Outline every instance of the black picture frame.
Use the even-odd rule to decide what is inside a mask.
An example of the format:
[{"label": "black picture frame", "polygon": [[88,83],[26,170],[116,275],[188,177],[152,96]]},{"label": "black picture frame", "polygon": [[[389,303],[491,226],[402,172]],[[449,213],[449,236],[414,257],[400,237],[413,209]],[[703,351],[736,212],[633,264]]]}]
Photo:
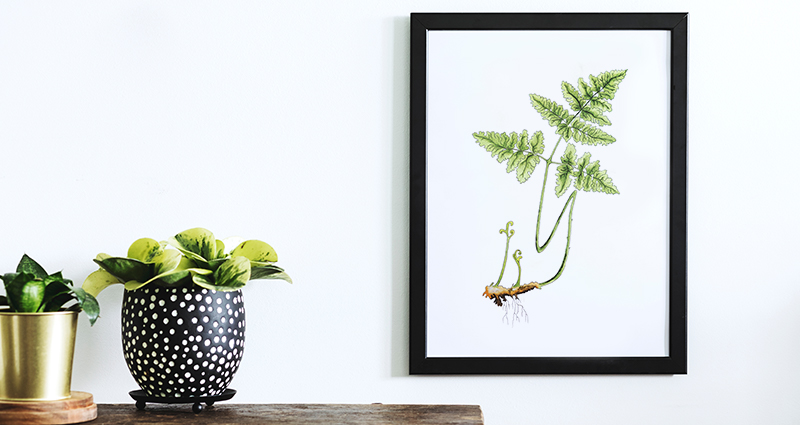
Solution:
[{"label": "black picture frame", "polygon": [[[411,375],[448,374],[687,374],[687,368],[687,149],[687,43],[688,13],[411,13],[410,18],[410,313],[410,346],[409,371]],[[669,32],[670,43],[669,54],[670,78],[669,109],[668,244],[668,319],[668,355],[662,357],[429,357],[426,352],[427,283],[426,278],[426,226],[427,92],[427,36],[430,31],[458,31],[463,30],[631,30],[663,30]]]}]

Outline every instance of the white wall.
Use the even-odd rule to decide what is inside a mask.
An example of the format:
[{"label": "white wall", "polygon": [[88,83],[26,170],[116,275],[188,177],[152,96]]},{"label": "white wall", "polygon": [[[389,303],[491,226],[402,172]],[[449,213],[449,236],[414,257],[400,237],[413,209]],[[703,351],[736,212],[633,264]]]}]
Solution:
[{"label": "white wall", "polygon": [[[79,281],[95,269],[91,260],[99,251],[121,255],[138,236],[162,238],[189,227],[206,226],[222,236],[238,235],[263,239],[274,245],[296,283],[254,282],[245,289],[248,320],[247,352],[233,386],[239,403],[480,403],[488,424],[551,424],[800,423],[800,280],[798,276],[799,202],[795,163],[800,151],[795,105],[800,97],[797,5],[780,0],[746,1],[473,1],[283,1],[277,2],[7,1],[0,4],[0,270],[10,271],[23,252]],[[408,13],[425,11],[690,11],[689,262],[689,374],[685,376],[527,376],[425,377],[407,376],[408,302]],[[101,294],[102,319],[92,328],[81,318],[73,389],[92,392],[99,403],[129,402],[127,392],[136,388],[122,359],[119,331],[121,287]]]}]

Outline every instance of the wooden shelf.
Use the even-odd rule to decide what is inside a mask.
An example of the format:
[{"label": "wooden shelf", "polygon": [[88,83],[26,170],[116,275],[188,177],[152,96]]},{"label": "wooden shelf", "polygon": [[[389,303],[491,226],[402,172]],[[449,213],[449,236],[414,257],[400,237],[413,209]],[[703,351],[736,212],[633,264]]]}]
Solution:
[{"label": "wooden shelf", "polygon": [[87,424],[93,425],[110,424],[118,425],[153,424],[234,425],[246,424],[317,425],[347,424],[358,425],[374,424],[393,425],[453,425],[457,424],[470,425],[484,425],[482,409],[476,405],[394,405],[372,404],[365,405],[353,404],[215,404],[196,414],[192,412],[192,405],[164,405],[148,404],[145,410],[137,410],[134,404],[98,404],[97,419]]}]

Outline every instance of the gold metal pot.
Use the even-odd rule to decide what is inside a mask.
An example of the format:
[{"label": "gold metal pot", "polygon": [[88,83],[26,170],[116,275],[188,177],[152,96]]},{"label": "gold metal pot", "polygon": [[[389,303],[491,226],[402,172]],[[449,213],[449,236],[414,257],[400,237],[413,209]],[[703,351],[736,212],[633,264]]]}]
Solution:
[{"label": "gold metal pot", "polygon": [[70,390],[78,312],[16,313],[0,312],[0,400],[21,401],[42,401],[70,398]]}]

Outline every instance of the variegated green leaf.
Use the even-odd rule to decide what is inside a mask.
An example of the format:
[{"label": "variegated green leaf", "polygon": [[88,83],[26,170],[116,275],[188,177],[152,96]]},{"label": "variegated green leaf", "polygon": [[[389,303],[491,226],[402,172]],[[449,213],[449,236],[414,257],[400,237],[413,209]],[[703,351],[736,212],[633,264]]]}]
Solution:
[{"label": "variegated green leaf", "polygon": [[94,296],[85,292],[85,291],[80,288],[74,288],[73,291],[78,302],[78,306],[86,313],[92,326],[96,321],[99,316],[100,311],[98,303]]},{"label": "variegated green leaf", "polygon": [[109,286],[123,283],[122,281],[104,269],[102,268],[90,274],[84,281],[81,287],[88,293],[95,297],[103,290]]},{"label": "variegated green leaf", "polygon": [[226,255],[230,254],[232,250],[239,246],[246,239],[236,236],[232,236],[234,237],[229,237],[222,240],[224,246],[224,250],[223,254]]},{"label": "variegated green leaf", "polygon": [[46,286],[42,280],[35,277],[34,273],[24,272],[15,273],[11,281],[6,283],[5,288],[9,304],[15,312],[36,312],[40,307],[44,298]]},{"label": "variegated green leaf", "polygon": [[[73,288],[69,286],[65,283],[59,280],[49,282],[46,286],[42,303],[38,311],[44,312],[57,311],[66,302],[73,297],[72,296]],[[67,295],[67,297],[60,297],[60,295]]]},{"label": "variegated green leaf", "polygon": [[225,291],[234,290],[241,288],[250,280],[251,274],[250,260],[243,256],[234,256],[219,267],[214,273],[215,286],[222,289],[216,289]]},{"label": "variegated green leaf", "polygon": [[141,282],[146,281],[155,275],[155,265],[152,263],[144,263],[135,259],[120,257],[110,257],[103,260],[93,260],[100,266],[114,276],[123,281],[129,281],[133,280]]},{"label": "variegated green leaf", "polygon": [[254,262],[251,261],[251,275],[250,280],[254,280],[267,278],[267,276],[284,272],[283,268],[276,266],[272,264],[268,264],[259,266],[254,266]]},{"label": "variegated green leaf", "polygon": [[127,257],[146,263],[153,262],[153,258],[161,254],[163,250],[162,245],[157,241],[150,238],[141,238],[131,244],[128,250]]},{"label": "variegated green leaf", "polygon": [[46,278],[48,275],[44,268],[40,265],[34,260],[25,253],[18,264],[16,271],[18,273],[28,273],[32,274],[35,278],[42,279]]},{"label": "variegated green leaf", "polygon": [[241,256],[246,258],[249,260],[263,262],[274,262],[278,261],[278,257],[273,247],[263,241],[257,240],[247,240],[238,245],[231,253],[232,257]]},{"label": "variegated green leaf", "polygon": [[152,262],[155,264],[155,273],[162,274],[174,270],[180,263],[183,257],[179,251],[168,249],[166,250],[162,250],[159,254],[152,258]]},{"label": "variegated green leaf", "polygon": [[124,285],[126,291],[131,291],[136,290],[144,286],[148,283],[150,283],[148,281],[142,282],[141,282],[133,280],[126,282]]},{"label": "variegated green leaf", "polygon": [[185,253],[188,252],[200,257],[199,260],[204,261],[208,261],[214,259],[216,255],[216,239],[211,231],[203,228],[193,228],[180,233],[168,239],[168,243]]}]

